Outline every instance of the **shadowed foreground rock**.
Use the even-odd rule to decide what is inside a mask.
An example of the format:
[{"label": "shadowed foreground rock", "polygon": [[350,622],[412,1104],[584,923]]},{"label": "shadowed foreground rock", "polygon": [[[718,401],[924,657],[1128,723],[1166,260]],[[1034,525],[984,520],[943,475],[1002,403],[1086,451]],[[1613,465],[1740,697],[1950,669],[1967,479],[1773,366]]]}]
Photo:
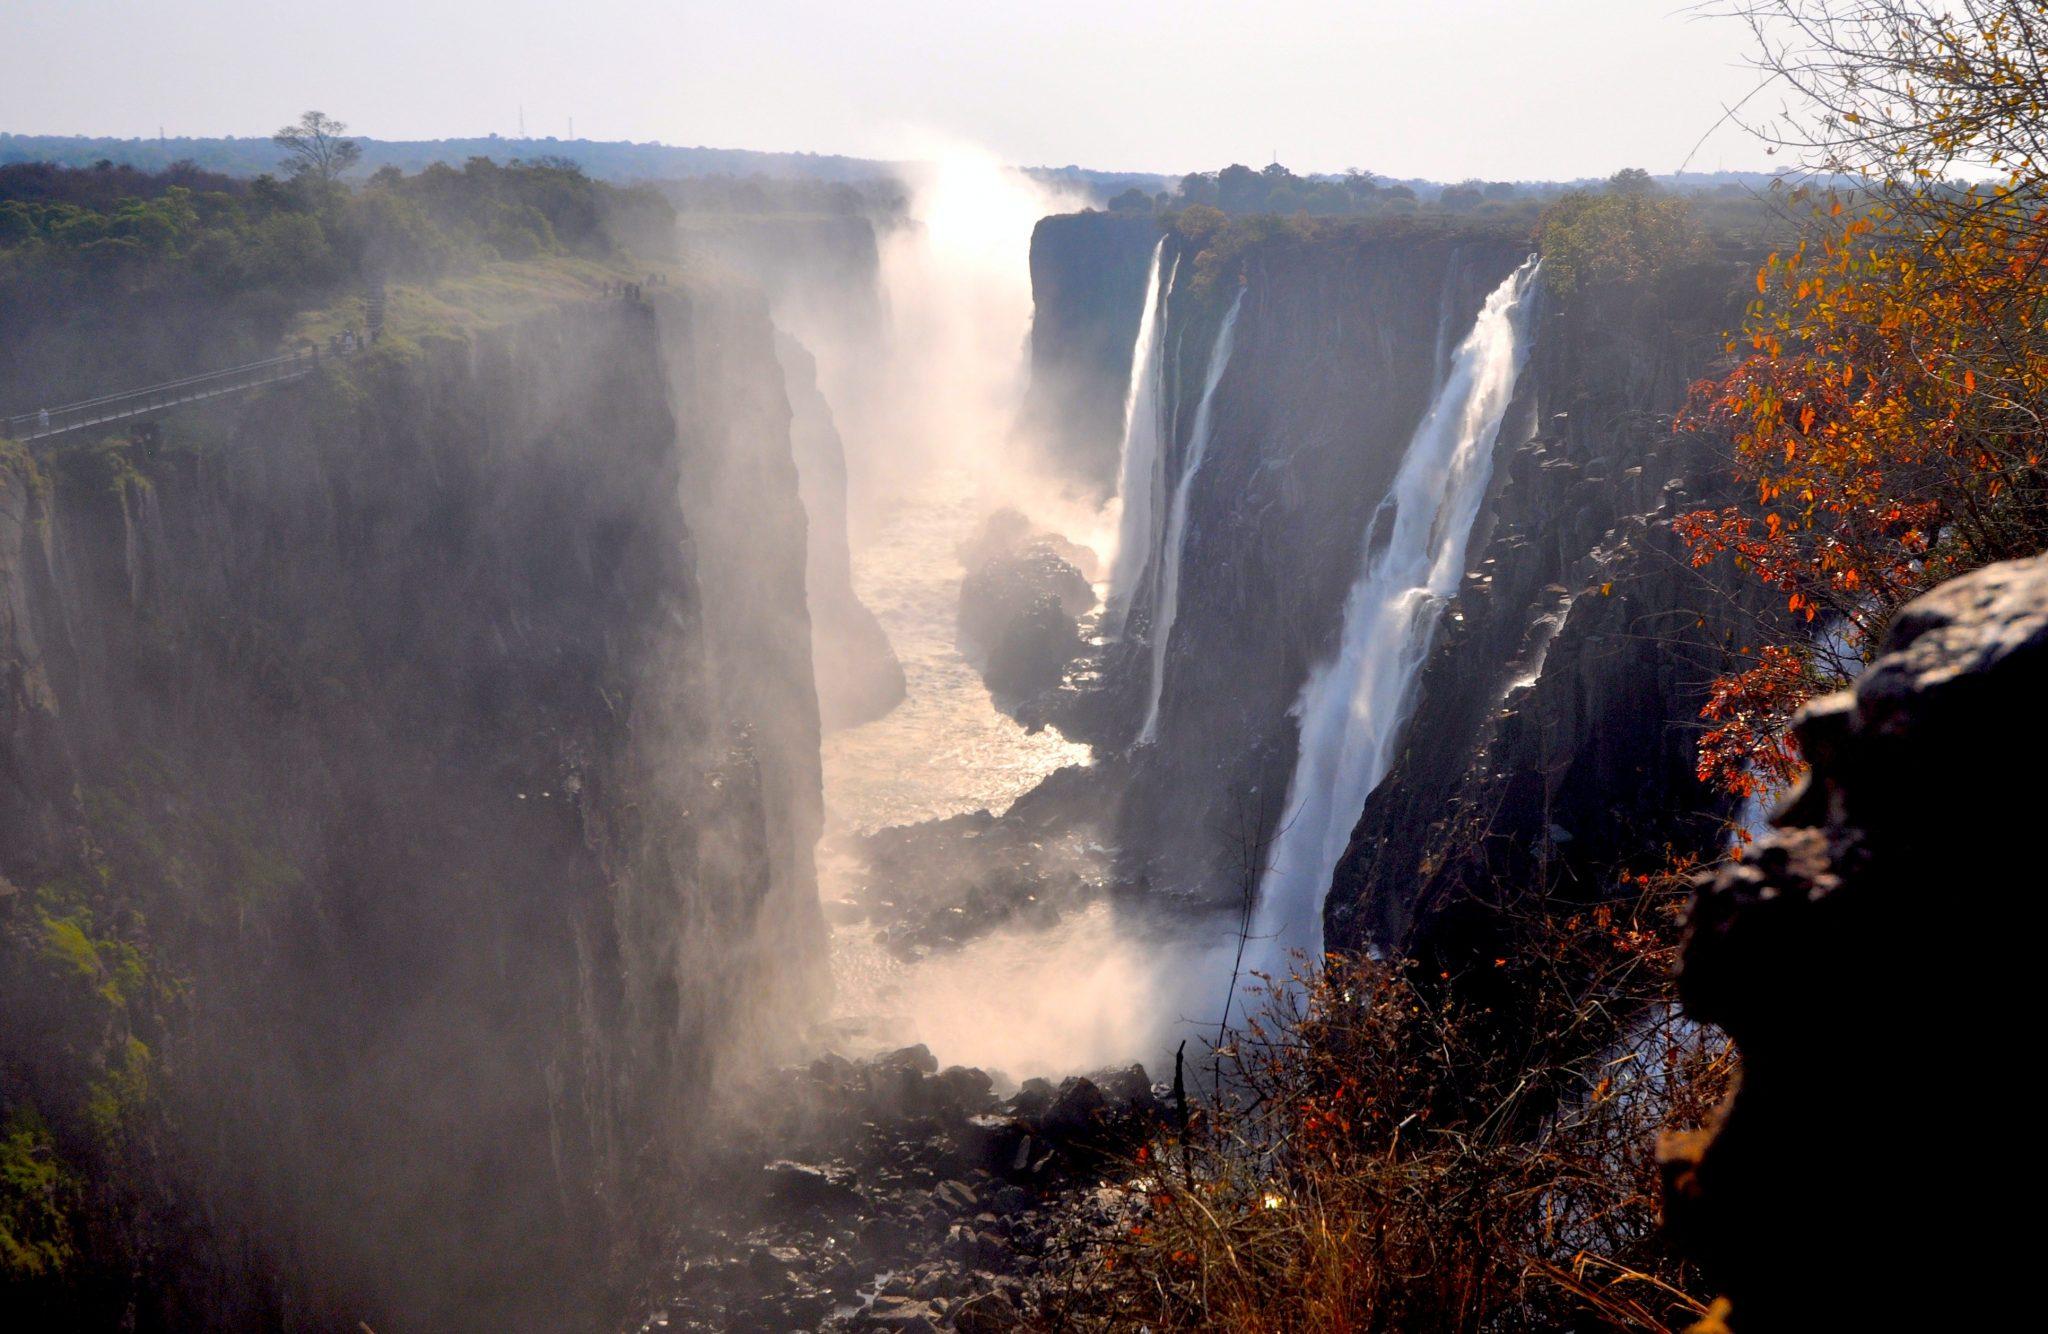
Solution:
[{"label": "shadowed foreground rock", "polygon": [[2048,556],[1992,566],[1945,584],[1900,612],[1877,659],[1854,688],[1810,705],[1798,727],[1812,773],[1749,857],[1701,880],[1683,963],[1681,994],[1692,1016],[1725,1027],[1741,1048],[1743,1079],[1713,1128],[1664,1146],[1667,1209],[1678,1238],[1728,1296],[1702,1328],[1765,1334],[1782,1330],[1996,1328],[1988,1309],[2016,1296],[1988,1208],[2010,1136],[2015,1090],[2026,1080],[2020,983],[2035,942],[2042,756],[2048,748]]}]

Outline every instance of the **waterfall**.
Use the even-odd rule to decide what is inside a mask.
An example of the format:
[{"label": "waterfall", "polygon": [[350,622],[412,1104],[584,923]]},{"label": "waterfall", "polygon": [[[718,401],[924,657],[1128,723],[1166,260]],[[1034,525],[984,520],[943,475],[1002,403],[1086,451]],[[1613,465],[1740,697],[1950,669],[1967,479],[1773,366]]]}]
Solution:
[{"label": "waterfall", "polygon": [[1211,433],[1213,399],[1232,352],[1235,328],[1246,290],[1241,286],[1221,325],[1211,355],[1194,422],[1187,457],[1176,486],[1164,538],[1150,637],[1150,678],[1148,704],[1138,743],[1146,744],[1156,740],[1166,655],[1171,631],[1177,615],[1179,582],[1189,506],[1194,480],[1205,459]]},{"label": "waterfall", "polygon": [[1529,298],[1538,262],[1533,256],[1489,294],[1471,331],[1457,348],[1434,400],[1411,440],[1391,489],[1368,522],[1361,568],[1347,598],[1338,654],[1312,671],[1293,710],[1301,721],[1298,756],[1271,861],[1261,883],[1250,955],[1262,972],[1284,977],[1290,950],[1320,953],[1323,899],[1365,802],[1384,775],[1413,696],[1414,681],[1432,643],[1442,603],[1458,588],[1472,527],[1491,475],[1493,447],[1526,357]]},{"label": "waterfall", "polygon": [[1121,637],[1137,585],[1145,573],[1158,533],[1159,494],[1164,490],[1164,443],[1161,430],[1162,306],[1172,291],[1180,257],[1176,255],[1162,293],[1160,278],[1166,238],[1162,236],[1151,257],[1143,310],[1134,347],[1119,471],[1118,496],[1121,508],[1117,543],[1101,630],[1109,639]]}]

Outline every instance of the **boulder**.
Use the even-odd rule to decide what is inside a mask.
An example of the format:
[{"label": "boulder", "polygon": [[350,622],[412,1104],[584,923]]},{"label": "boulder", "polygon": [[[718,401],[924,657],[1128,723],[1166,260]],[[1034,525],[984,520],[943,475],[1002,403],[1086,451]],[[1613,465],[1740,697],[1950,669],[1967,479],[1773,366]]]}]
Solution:
[{"label": "boulder", "polygon": [[1049,1136],[1067,1139],[1084,1138],[1096,1132],[1113,1118],[1111,1105],[1098,1086],[1087,1077],[1073,1076],[1063,1081],[1054,1100],[1039,1121],[1040,1129]]},{"label": "boulder", "polygon": [[778,1160],[767,1164],[762,1170],[769,1199],[788,1208],[837,1213],[850,1213],[860,1209],[863,1199],[851,1183],[850,1175],[813,1165],[786,1160]]},{"label": "boulder", "polygon": [[1864,1317],[1889,1328],[1993,1328],[2009,1322],[1995,1308],[2022,1299],[2021,1233],[1982,1228],[1959,1275],[1944,1231],[1988,1218],[2014,1162],[1997,1128],[2019,1124],[2031,1109],[2019,1081],[1997,1076],[2030,1045],[2039,859],[2024,834],[2042,814],[2038,767],[2048,746],[2048,556],[1988,567],[1943,585],[1897,614],[1875,660],[1851,690],[1814,702],[1796,725],[1811,770],[1764,840],[1697,882],[1682,963],[1680,994],[1691,1017],[1725,1027],[1741,1050],[1741,1082],[1708,1129],[1663,1145],[1666,1211],[1679,1243],[1726,1295],[1719,1315],[1739,1334],[1849,1327]]}]

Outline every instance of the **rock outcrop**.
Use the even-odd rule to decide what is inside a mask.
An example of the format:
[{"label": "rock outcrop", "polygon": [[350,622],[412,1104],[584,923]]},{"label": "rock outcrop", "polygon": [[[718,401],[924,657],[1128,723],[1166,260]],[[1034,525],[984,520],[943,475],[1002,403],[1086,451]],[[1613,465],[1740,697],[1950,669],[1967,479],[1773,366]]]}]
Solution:
[{"label": "rock outcrop", "polygon": [[1105,499],[1114,492],[1132,352],[1142,308],[1150,256],[1162,233],[1153,218],[1091,211],[1043,218],[1032,231],[1030,266],[1034,307],[1030,347],[1030,378],[1021,420],[1026,434],[1045,454],[1058,473],[1073,480],[1083,491]]},{"label": "rock outcrop", "polygon": [[964,655],[978,667],[999,708],[1028,720],[1043,713],[1038,701],[1061,685],[1069,665],[1087,649],[1078,624],[1097,601],[1089,580],[1095,564],[1092,552],[1035,527],[1019,512],[1007,509],[996,512],[959,552],[965,571],[959,600],[958,641]]},{"label": "rock outcrop", "polygon": [[1991,1328],[2010,1322],[2016,1238],[1955,1250],[1935,1233],[1991,1218],[1995,1154],[2007,1154],[2000,1113],[2016,1109],[2023,978],[2038,916],[2030,889],[2041,880],[2027,827],[2039,814],[2038,759],[2048,748],[2048,556],[1991,566],[1947,583],[1901,610],[1855,688],[1811,704],[1796,726],[1811,771],[1762,841],[1697,885],[1679,987],[1689,1015],[1727,1029],[1741,1050],[1741,1081],[1710,1130],[1665,1145],[1666,1209],[1682,1245],[1729,1297],[1708,1325],[1754,1334],[1827,1328]]},{"label": "rock outcrop", "polygon": [[799,489],[809,523],[806,579],[821,722],[827,732],[882,717],[904,699],[906,685],[905,673],[876,617],[860,600],[854,587],[847,523],[847,475],[844,449],[829,406],[817,387],[816,361],[792,336],[777,334],[777,352],[784,371],[792,417],[791,442],[796,461]]}]

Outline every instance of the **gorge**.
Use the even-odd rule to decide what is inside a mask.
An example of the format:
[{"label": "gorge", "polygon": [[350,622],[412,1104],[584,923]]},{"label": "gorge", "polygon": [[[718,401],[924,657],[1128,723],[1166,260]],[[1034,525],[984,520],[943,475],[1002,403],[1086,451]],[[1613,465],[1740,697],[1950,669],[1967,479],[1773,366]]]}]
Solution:
[{"label": "gorge", "polygon": [[[1702,778],[1694,736],[1730,653],[1785,615],[1779,595],[1695,562],[1674,523],[1737,496],[1716,440],[1680,419],[1691,382],[1722,365],[1762,254],[1733,226],[1664,243],[1642,212],[1685,198],[1623,178],[1571,195],[1624,220],[1602,250],[1530,210],[1235,213],[1166,192],[1117,205],[946,147],[867,191],[704,207],[692,189],[596,186],[559,164],[379,178],[345,220],[397,254],[274,319],[320,357],[304,378],[118,427],[0,448],[0,1089],[6,1251],[37,1324],[153,1329],[983,1329],[1123,1326],[1110,1256],[1168,1216],[1174,1189],[1245,1190],[1254,1221],[1299,1203],[1256,1172],[1284,1159],[1231,1119],[1271,1101],[1264,1060],[1333,1009],[1361,1031],[1442,1005],[1441,1071],[1387,1139],[1543,1143],[1576,1117],[1646,1114],[1682,1060],[1650,1051],[1676,1000],[1644,983],[1469,1129],[1451,1042],[1542,1028],[1553,983],[1607,1005],[1606,974],[1554,943],[1567,922],[1632,968],[1674,924],[1610,923],[1633,890],[1723,856],[1737,802]],[[462,179],[496,239],[485,257],[406,259],[391,220]],[[516,170],[616,231],[505,239]],[[1323,976],[1414,988],[1360,1016],[1329,1000]],[[1416,1068],[1389,1036],[1341,1075],[1344,1089]],[[1595,1224],[1564,1210],[1543,1264],[1592,1250]],[[1385,1113],[1302,1095],[1320,1135]],[[1631,1247],[1653,1232],[1639,1189],[1615,1213]],[[1509,1328],[1545,1328],[1556,1294],[1519,1297]],[[1223,1170],[1193,1162],[1233,1136],[1255,1148]],[[1727,1065],[1695,1025],[1682,1057]],[[75,312],[78,346],[106,336],[97,314]],[[124,356],[174,357],[159,329]]]}]

